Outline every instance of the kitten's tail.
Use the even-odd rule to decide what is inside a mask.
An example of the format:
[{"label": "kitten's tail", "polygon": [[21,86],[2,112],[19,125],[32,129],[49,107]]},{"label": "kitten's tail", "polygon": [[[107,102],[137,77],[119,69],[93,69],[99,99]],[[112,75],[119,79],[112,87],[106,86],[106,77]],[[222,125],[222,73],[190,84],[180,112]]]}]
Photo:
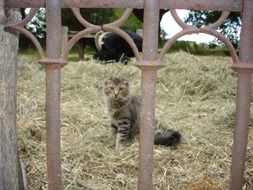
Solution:
[{"label": "kitten's tail", "polygon": [[175,147],[181,142],[181,138],[182,136],[179,132],[171,130],[161,129],[159,129],[155,131],[155,135],[154,144],[157,145],[161,145],[166,146]]}]

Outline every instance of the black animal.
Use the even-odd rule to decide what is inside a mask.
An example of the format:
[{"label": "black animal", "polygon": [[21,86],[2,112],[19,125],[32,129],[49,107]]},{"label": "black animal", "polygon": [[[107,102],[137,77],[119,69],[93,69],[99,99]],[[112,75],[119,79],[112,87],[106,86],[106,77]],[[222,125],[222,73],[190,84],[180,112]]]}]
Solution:
[{"label": "black animal", "polygon": [[[95,54],[94,58],[103,61],[115,60],[115,61],[119,62],[119,61],[124,64],[128,64],[129,58],[134,57],[134,55],[133,51],[130,46],[122,37],[115,33],[105,33],[107,34],[103,35],[102,39],[94,39],[96,40],[96,44],[99,44],[99,47],[97,47],[98,52]],[[127,31],[127,34],[132,38],[140,52],[142,51],[142,37],[136,33]]]}]

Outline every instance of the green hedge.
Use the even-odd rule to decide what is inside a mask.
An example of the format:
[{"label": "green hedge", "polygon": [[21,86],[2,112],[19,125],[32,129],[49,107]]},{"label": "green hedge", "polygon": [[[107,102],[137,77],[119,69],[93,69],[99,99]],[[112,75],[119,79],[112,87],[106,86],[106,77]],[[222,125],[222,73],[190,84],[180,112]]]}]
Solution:
[{"label": "green hedge", "polygon": [[186,41],[176,41],[175,44],[173,44],[169,51],[170,52],[174,52],[183,51],[187,52],[191,54],[200,55],[209,55],[222,56],[226,56],[230,55],[228,50],[225,46],[221,45],[206,44],[204,43],[197,44],[196,42]]}]

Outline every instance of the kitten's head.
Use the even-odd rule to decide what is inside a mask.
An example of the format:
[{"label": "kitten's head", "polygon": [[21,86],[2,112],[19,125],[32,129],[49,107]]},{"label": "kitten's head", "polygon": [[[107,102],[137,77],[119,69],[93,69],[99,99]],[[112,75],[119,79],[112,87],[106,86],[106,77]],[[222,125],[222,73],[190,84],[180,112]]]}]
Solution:
[{"label": "kitten's head", "polygon": [[128,97],[129,93],[129,83],[127,79],[123,77],[109,77],[105,79],[104,84],[104,94],[109,98],[116,99],[114,100],[124,99]]}]

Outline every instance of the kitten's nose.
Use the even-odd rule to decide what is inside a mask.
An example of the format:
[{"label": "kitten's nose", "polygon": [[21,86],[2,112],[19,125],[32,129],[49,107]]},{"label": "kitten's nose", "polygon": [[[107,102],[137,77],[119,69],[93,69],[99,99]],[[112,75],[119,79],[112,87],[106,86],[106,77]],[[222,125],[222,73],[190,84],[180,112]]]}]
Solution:
[{"label": "kitten's nose", "polygon": [[119,93],[118,94],[118,90],[114,90],[114,94],[116,98],[117,97]]}]

